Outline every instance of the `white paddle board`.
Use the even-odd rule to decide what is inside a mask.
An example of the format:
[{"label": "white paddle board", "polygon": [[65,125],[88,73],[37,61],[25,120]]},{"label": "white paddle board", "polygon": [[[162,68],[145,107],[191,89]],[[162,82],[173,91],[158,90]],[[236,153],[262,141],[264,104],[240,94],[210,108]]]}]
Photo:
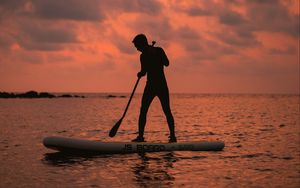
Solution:
[{"label": "white paddle board", "polygon": [[225,145],[224,142],[218,141],[201,141],[173,143],[139,142],[105,142],[80,139],[61,137],[51,136],[53,137],[48,137],[44,138],[43,143],[45,147],[56,150],[64,152],[90,152],[102,154],[119,153],[138,153],[149,152],[172,151],[219,151],[223,149]]}]

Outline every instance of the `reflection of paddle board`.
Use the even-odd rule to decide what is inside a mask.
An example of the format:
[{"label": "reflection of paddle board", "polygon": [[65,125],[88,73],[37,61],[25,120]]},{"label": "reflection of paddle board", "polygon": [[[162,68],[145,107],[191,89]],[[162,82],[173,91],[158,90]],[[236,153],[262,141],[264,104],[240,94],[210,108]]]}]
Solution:
[{"label": "reflection of paddle board", "polygon": [[101,154],[102,153],[110,154],[111,153],[131,153],[148,152],[171,151],[219,151],[223,149],[225,145],[224,142],[216,141],[197,141],[193,142],[171,143],[163,143],[141,142],[104,142],[79,139],[60,137],[56,137],[48,137],[44,138],[43,143],[45,147],[64,152],[92,152]]}]

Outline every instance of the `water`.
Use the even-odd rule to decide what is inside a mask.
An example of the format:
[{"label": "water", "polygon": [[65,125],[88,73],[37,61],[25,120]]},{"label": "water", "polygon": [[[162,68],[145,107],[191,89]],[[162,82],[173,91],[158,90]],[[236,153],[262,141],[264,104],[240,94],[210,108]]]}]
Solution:
[{"label": "water", "polygon": [[[209,95],[175,94],[171,95],[171,105],[176,124],[177,137],[179,141],[207,140],[222,140],[226,143],[224,151],[218,152],[169,152],[138,154],[87,156],[76,156],[62,154],[45,148],[42,144],[42,139],[46,136],[59,136],[74,137],[106,141],[128,141],[136,137],[138,115],[141,95],[136,95],[133,101],[116,137],[108,138],[108,131],[120,119],[129,98],[108,98],[94,94],[87,98],[31,99],[0,99],[0,187],[300,187],[299,106],[299,95]],[[167,124],[158,100],[155,99],[149,111],[145,136],[148,141],[155,141],[166,142],[168,135]]]}]

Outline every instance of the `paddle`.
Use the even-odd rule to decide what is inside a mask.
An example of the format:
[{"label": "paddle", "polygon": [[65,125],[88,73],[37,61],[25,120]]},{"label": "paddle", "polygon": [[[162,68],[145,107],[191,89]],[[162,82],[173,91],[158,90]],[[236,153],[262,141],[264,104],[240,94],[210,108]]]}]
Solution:
[{"label": "paddle", "polygon": [[123,119],[125,116],[129,106],[134,94],[137,87],[139,81],[141,77],[138,77],[138,78],[135,85],[130,97],[130,98],[127,105],[122,117],[121,118],[112,128],[109,133],[110,138],[111,137],[114,137],[116,134],[121,124]]}]

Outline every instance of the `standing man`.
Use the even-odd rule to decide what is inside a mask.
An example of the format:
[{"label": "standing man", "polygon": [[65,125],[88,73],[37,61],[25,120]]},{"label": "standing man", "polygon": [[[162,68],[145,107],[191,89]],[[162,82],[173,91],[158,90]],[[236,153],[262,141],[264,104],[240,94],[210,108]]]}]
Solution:
[{"label": "standing man", "polygon": [[141,71],[137,75],[139,78],[145,76],[147,73],[147,82],[144,90],[140,112],[139,119],[139,134],[136,139],[132,140],[134,142],[144,142],[144,129],[146,124],[146,120],[147,112],[151,103],[153,99],[157,96],[161,102],[162,108],[167,119],[168,126],[170,131],[169,142],[176,142],[177,140],[175,134],[174,118],[171,112],[169,100],[169,92],[166,80],[164,73],[164,66],[169,66],[169,61],[163,49],[159,47],[154,47],[154,41],[152,46],[149,45],[146,36],[143,34],[139,34],[134,38],[132,42],[133,42],[138,51],[142,52],[140,56],[141,67]]}]

